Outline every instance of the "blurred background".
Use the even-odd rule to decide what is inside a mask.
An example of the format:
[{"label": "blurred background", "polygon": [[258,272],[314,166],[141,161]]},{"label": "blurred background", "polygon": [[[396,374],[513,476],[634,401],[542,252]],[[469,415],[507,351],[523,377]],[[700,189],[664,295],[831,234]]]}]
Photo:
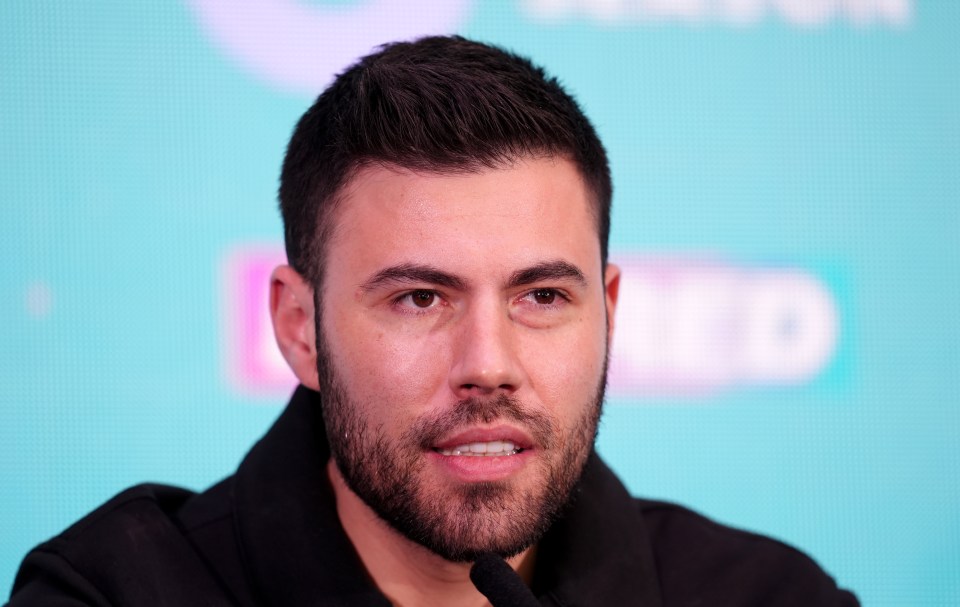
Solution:
[{"label": "blurred background", "polygon": [[681,502],[724,522],[778,537],[807,551],[868,605],[960,605],[960,408],[960,3],[940,0],[200,0],[154,2],[8,0],[0,3],[0,592],[5,597],[24,553],[128,485],[149,480],[200,489],[227,475],[280,411],[292,386],[271,339],[265,313],[267,272],[283,259],[275,192],[284,147],[295,122],[334,74],[382,42],[434,33],[459,33],[533,56],[577,96],[608,147],[616,182],[611,257],[626,271],[599,449],[635,494]]}]

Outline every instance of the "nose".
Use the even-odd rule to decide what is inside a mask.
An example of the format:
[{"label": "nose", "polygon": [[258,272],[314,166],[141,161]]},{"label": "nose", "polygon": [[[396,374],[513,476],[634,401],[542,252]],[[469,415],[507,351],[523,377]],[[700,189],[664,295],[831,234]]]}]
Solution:
[{"label": "nose", "polygon": [[519,388],[522,378],[522,369],[515,347],[516,333],[505,306],[491,302],[476,302],[465,313],[458,324],[454,348],[455,354],[450,373],[450,387],[459,399],[489,395],[501,391],[512,394]]}]

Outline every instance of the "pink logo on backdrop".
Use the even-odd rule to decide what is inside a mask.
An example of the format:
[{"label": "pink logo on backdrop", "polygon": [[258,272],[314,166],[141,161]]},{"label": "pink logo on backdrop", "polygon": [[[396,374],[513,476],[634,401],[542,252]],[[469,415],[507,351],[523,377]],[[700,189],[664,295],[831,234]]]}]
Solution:
[{"label": "pink logo on backdrop", "polygon": [[[700,259],[657,258],[619,255],[615,260],[623,270],[610,368],[610,394],[629,398],[659,395],[696,397],[734,387],[753,385],[801,385],[814,379],[830,364],[838,344],[839,318],[834,296],[820,279],[802,268],[745,266]],[[234,391],[251,396],[275,399],[280,403],[297,382],[275,345],[268,311],[269,277],[273,267],[286,262],[282,248],[275,246],[244,246],[232,251],[223,261],[223,309],[225,313],[223,352],[227,382]]]},{"label": "pink logo on backdrop", "polygon": [[221,263],[222,293],[221,305],[224,321],[221,345],[226,381],[233,391],[250,396],[272,398],[286,396],[297,382],[282,356],[275,342],[269,312],[269,281],[273,268],[287,262],[282,248],[274,245],[253,245],[238,248],[230,252]]},{"label": "pink logo on backdrop", "polygon": [[355,6],[338,7],[313,5],[297,0],[189,0],[201,25],[215,44],[262,79],[280,88],[317,95],[330,81],[335,74],[378,45],[391,41],[411,39],[432,34],[449,34],[455,32],[466,17],[473,0],[368,0]]},{"label": "pink logo on backdrop", "polygon": [[838,345],[839,317],[834,296],[820,279],[802,268],[745,266],[700,259],[623,257],[617,259],[623,271],[610,366],[610,393],[627,397],[664,394],[696,396],[738,386],[757,385],[798,385],[811,381],[828,366]]}]

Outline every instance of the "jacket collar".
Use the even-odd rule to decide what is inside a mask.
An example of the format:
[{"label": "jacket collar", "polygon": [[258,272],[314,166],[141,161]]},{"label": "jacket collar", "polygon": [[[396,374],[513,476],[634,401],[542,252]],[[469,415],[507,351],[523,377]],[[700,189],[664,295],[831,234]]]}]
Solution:
[{"label": "jacket collar", "polygon": [[[301,386],[296,390],[288,406],[265,436],[253,448],[238,468],[233,496],[236,526],[245,566],[262,605],[390,606],[372,583],[339,522],[333,493],[325,472],[329,453],[322,421],[320,395]],[[575,501],[538,545],[534,589],[544,603],[564,606],[637,604],[659,607],[660,601],[652,552],[639,509],[620,482],[595,454],[591,455]]]}]

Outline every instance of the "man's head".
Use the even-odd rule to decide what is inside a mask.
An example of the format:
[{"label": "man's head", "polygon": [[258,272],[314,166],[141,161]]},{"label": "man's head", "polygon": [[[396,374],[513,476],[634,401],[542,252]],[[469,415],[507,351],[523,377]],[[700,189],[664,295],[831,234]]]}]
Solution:
[{"label": "man's head", "polygon": [[499,167],[520,156],[552,156],[568,158],[575,164],[591,192],[602,262],[606,263],[612,189],[606,152],[595,131],[573,98],[558,83],[526,59],[496,48],[457,37],[432,37],[413,42],[393,43],[366,57],[337,77],[299,121],[290,141],[282,170],[279,193],[288,262],[317,289],[322,283],[325,252],[344,187],[359,168],[379,163],[438,173],[459,173]]},{"label": "man's head", "polygon": [[291,267],[278,268],[272,281],[271,306],[279,346],[303,384],[322,392],[324,418],[336,475],[362,503],[401,534],[450,560],[470,560],[483,550],[513,555],[536,541],[568,500],[593,445],[603,397],[608,346],[619,273],[606,259],[610,188],[605,153],[589,123],[569,96],[528,62],[493,48],[456,38],[435,38],[389,46],[343,73],[301,120],[290,144],[280,187]]}]

